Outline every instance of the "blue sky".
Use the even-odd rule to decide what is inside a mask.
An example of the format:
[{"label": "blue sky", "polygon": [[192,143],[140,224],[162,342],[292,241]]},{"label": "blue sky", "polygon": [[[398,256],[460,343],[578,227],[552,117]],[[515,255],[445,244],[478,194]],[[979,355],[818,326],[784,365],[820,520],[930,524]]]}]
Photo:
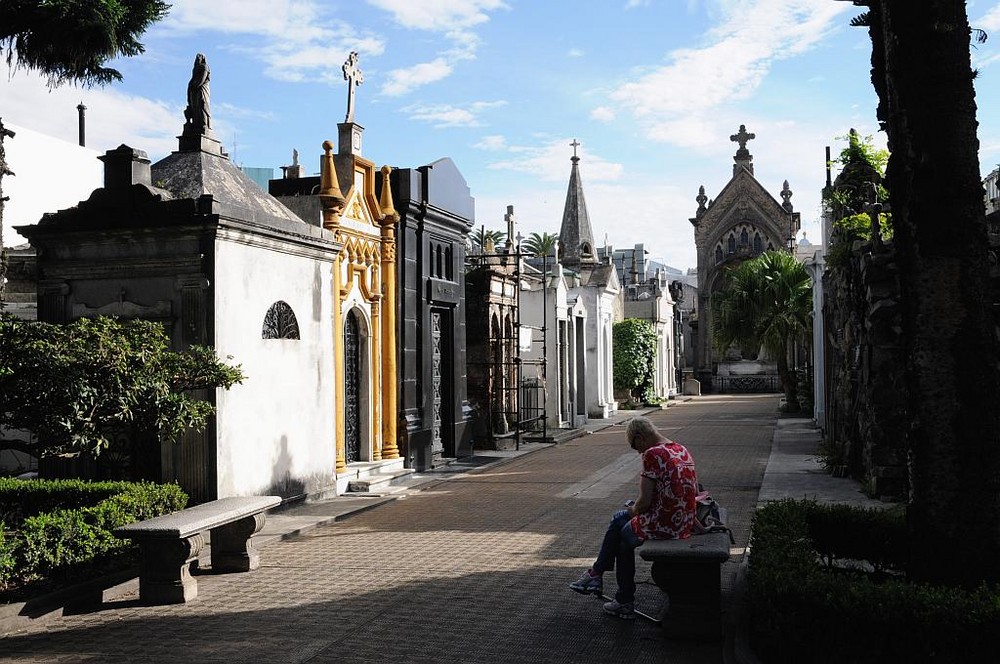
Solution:
[{"label": "blue sky", "polygon": [[[571,140],[580,140],[581,173],[596,241],[624,248],[643,241],[653,258],[683,269],[696,263],[691,217],[699,184],[713,198],[729,179],[736,145],[728,139],[742,123],[758,137],[750,143],[757,178],[776,196],[787,178],[809,239],[819,240],[820,190],[824,181],[824,148],[853,127],[885,144],[875,122],[876,100],[869,81],[870,49],[866,31],[847,24],[859,10],[850,3],[827,0],[354,0],[175,0],[169,17],[145,34],[146,54],[116,63],[125,81],[105,88],[47,90],[44,80],[19,70],[0,81],[0,115],[7,123],[76,141],[76,104],[87,104],[88,147],[103,151],[124,143],[147,151],[154,162],[174,149],[183,121],[186,87],[195,53],[205,53],[211,70],[213,126],[238,165],[275,168],[289,164],[294,147],[310,175],[317,170],[322,140],[336,138],[336,124],[345,118],[347,90],[340,68],[350,50],[358,50],[365,79],[357,92],[356,121],[365,127],[364,156],[379,164],[413,168],[446,156],[456,161],[476,199],[476,224],[502,230],[506,205],[514,204],[519,232],[558,232],[570,168]],[[983,174],[1000,163],[1000,0],[969,1],[971,23],[992,33],[990,41],[974,50]]]}]

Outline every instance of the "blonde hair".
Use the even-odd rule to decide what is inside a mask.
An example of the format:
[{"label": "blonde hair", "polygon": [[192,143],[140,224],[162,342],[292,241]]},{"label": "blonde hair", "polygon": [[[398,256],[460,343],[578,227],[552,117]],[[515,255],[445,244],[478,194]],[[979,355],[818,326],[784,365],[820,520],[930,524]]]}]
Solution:
[{"label": "blonde hair", "polygon": [[645,439],[655,438],[658,439],[661,437],[659,432],[649,419],[643,416],[637,416],[628,421],[626,432],[626,440],[631,444],[637,436],[641,436]]}]

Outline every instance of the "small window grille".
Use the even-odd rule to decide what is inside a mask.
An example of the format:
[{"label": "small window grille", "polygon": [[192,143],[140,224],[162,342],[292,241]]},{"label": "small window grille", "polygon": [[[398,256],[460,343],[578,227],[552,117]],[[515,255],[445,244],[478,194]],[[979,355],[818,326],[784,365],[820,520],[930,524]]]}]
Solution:
[{"label": "small window grille", "polygon": [[262,339],[300,339],[299,329],[296,317],[291,307],[284,301],[279,300],[269,308],[265,316],[262,329]]}]

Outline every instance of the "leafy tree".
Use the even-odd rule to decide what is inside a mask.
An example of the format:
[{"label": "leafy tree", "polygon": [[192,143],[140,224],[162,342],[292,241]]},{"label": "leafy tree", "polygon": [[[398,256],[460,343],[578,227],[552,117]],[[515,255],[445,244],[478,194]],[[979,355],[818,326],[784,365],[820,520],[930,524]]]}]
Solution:
[{"label": "leafy tree", "polygon": [[613,378],[616,388],[627,391],[636,401],[649,402],[653,396],[653,385],[657,336],[654,328],[650,322],[642,319],[629,318],[613,325]]},{"label": "leafy tree", "polygon": [[892,237],[891,214],[878,212],[872,205],[880,205],[888,199],[888,193],[883,185],[885,168],[890,153],[875,147],[871,136],[861,138],[853,128],[848,135],[840,138],[848,142],[834,162],[841,166],[841,171],[834,184],[824,189],[823,196],[824,205],[834,219],[831,243],[826,256],[826,264],[832,267],[844,266],[848,263],[853,250],[854,241],[860,239],[869,240],[872,236],[871,212],[879,217],[879,236],[886,241]]},{"label": "leafy tree", "polygon": [[0,48],[5,48],[8,67],[36,71],[48,77],[51,86],[71,83],[103,85],[121,79],[121,73],[105,64],[116,57],[131,57],[145,52],[139,38],[152,24],[164,18],[170,5],[161,0],[5,0],[0,6]]},{"label": "leafy tree", "polygon": [[812,284],[805,267],[792,255],[783,251],[768,251],[727,271],[724,288],[712,298],[713,337],[718,347],[725,348],[735,344],[745,348],[764,348],[768,355],[776,360],[788,411],[797,412],[799,408],[796,377],[789,367],[788,358],[791,345],[794,341],[808,341],[810,337],[812,305]]},{"label": "leafy tree", "polygon": [[0,447],[20,449],[34,455],[91,453],[98,456],[108,445],[110,435],[125,428],[154,434],[165,439],[175,439],[188,428],[202,428],[215,409],[210,403],[191,397],[189,390],[227,388],[245,379],[239,367],[219,361],[212,350],[198,346],[181,353],[169,351],[169,340],[160,324],[141,320],[124,321],[106,317],[80,319],[66,326],[22,320],[8,314],[0,314],[0,435],[3,428],[30,430],[39,442],[33,446],[20,441],[1,441]]},{"label": "leafy tree", "polygon": [[[55,87],[65,83],[88,85],[104,85],[122,78],[120,72],[104,65],[116,57],[131,57],[144,52],[144,45],[137,40],[149,26],[165,17],[170,5],[161,0],[3,0],[0,4],[0,50],[6,50],[6,60],[9,68],[36,71],[48,77],[50,87]],[[13,175],[4,160],[3,140],[14,136],[0,124],[0,309],[4,300],[3,284],[6,268],[2,231],[3,209],[2,180],[5,175]]]},{"label": "leafy tree", "polygon": [[542,257],[553,254],[558,241],[558,234],[553,234],[545,232],[541,233],[531,232],[527,239],[522,242],[521,247],[522,252],[535,257]]},{"label": "leafy tree", "polygon": [[908,432],[910,574],[915,579],[971,586],[1000,580],[995,558],[1000,545],[1000,362],[989,277],[989,248],[979,164],[975,94],[970,55],[972,33],[964,0],[868,0],[865,21],[873,44],[871,78],[879,99],[878,116],[887,134],[890,153],[887,177],[901,292],[903,356],[907,358],[903,383],[910,422]]}]

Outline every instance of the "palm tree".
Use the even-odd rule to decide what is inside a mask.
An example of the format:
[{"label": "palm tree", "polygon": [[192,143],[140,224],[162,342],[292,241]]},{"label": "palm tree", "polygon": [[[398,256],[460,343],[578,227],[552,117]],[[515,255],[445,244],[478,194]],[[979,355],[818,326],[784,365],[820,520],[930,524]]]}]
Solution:
[{"label": "palm tree", "polygon": [[786,400],[786,409],[791,413],[799,409],[796,377],[789,367],[788,356],[793,341],[806,341],[810,338],[812,302],[812,290],[811,281],[803,265],[789,253],[782,251],[768,251],[727,271],[727,281],[723,290],[713,297],[713,333],[715,344],[724,348],[734,345],[750,348],[762,348],[777,361],[777,369]]},{"label": "palm tree", "polygon": [[910,531],[910,574],[912,578],[971,586],[1000,580],[995,560],[1000,538],[1000,371],[990,264],[989,247],[979,163],[974,78],[970,55],[972,33],[964,0],[870,0],[865,20],[873,44],[871,78],[879,99],[878,116],[886,131],[890,153],[887,175],[900,287],[902,353],[906,360],[903,384],[908,408],[907,432],[910,497],[907,514]]},{"label": "palm tree", "polygon": [[534,257],[542,257],[550,255],[554,253],[558,240],[558,234],[553,234],[545,232],[540,234],[533,232],[521,243],[521,252]]},{"label": "palm tree", "polygon": [[505,232],[494,230],[486,230],[484,226],[480,226],[480,228],[469,237],[471,244],[471,249],[472,253],[485,253],[488,246],[492,243],[493,247],[498,248],[502,245],[506,237]]}]

